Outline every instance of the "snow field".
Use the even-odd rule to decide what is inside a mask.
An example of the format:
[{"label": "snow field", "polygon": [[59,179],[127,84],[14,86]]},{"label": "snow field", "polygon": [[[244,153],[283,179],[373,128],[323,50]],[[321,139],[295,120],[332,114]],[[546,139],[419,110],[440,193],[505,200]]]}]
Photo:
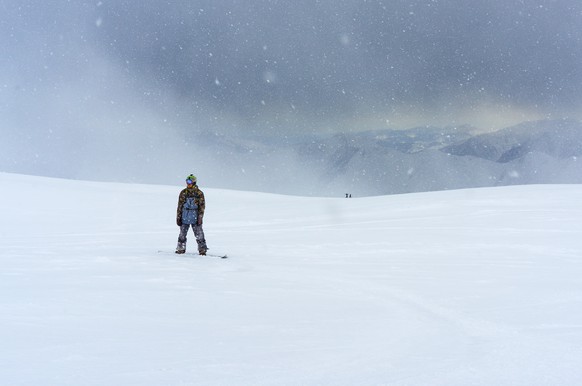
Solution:
[{"label": "snow field", "polygon": [[[176,243],[175,207],[180,186],[129,185],[62,180],[0,173],[0,383],[10,385],[435,385],[569,385],[582,383],[582,204],[582,185],[521,186],[348,199],[306,198],[203,188],[207,201],[205,230],[211,253],[229,253],[229,259],[161,254],[157,250],[173,251]],[[189,249],[194,252],[196,242],[190,232]]]}]

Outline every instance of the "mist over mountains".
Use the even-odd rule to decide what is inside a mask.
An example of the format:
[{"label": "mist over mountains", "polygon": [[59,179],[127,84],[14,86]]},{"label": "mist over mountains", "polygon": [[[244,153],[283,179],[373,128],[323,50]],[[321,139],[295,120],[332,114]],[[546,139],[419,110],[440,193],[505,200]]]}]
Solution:
[{"label": "mist over mountains", "polygon": [[384,130],[268,137],[260,136],[227,135],[214,132],[184,133],[184,141],[137,132],[131,148],[116,131],[94,133],[70,148],[52,146],[50,142],[34,150],[34,155],[4,152],[0,156],[0,171],[77,179],[182,185],[185,174],[197,174],[201,186],[308,196],[343,196],[348,192],[355,197],[453,189],[528,184],[567,183],[582,183],[582,122],[575,120],[562,119],[527,122],[487,134],[478,134],[472,126],[438,127],[420,127],[407,130]]},{"label": "mist over mountains", "polygon": [[582,123],[574,120],[547,120],[525,123],[487,134],[474,134],[474,128],[467,126],[442,128],[424,127],[398,131],[383,130],[329,135],[305,136],[293,139],[285,138],[278,141],[244,140],[220,136],[207,136],[203,145],[220,150],[216,166],[223,171],[220,180],[226,180],[238,188],[290,194],[325,195],[338,196],[348,193],[358,196],[391,194],[478,187],[484,187],[527,184],[562,183],[582,183],[582,168],[580,164],[582,153]]}]

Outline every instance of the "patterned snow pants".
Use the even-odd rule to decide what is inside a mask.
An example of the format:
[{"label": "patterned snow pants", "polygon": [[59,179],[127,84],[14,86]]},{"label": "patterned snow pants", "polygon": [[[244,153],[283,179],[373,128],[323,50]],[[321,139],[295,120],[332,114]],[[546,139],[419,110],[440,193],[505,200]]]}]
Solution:
[{"label": "patterned snow pants", "polygon": [[191,226],[193,230],[198,246],[198,251],[206,251],[207,247],[205,237],[203,230],[202,225],[190,224],[183,224],[180,228],[180,233],[178,239],[178,243],[177,250],[185,250],[187,241],[187,234],[190,227]]}]

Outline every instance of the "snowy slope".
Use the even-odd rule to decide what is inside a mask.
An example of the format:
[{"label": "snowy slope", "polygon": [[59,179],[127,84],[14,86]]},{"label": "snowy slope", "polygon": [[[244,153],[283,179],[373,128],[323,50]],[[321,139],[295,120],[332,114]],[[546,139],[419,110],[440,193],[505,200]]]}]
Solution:
[{"label": "snowy slope", "polygon": [[229,252],[229,259],[161,254],[157,250],[173,250],[176,241],[175,206],[180,186],[128,185],[71,181],[0,173],[0,385],[498,385],[575,385],[582,381],[582,185],[521,186],[351,199],[307,198],[207,189],[205,229],[211,252]]}]

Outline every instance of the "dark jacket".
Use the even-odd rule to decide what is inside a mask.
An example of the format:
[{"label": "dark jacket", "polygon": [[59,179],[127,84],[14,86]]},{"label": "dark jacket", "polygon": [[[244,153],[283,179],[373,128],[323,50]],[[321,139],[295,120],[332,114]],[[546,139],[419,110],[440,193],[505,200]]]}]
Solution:
[{"label": "dark jacket", "polygon": [[180,193],[178,203],[176,220],[179,225],[182,220],[182,214],[184,205],[187,197],[195,197],[195,202],[198,207],[198,223],[201,224],[204,215],[205,207],[205,202],[204,193],[199,189],[197,185],[192,185],[194,186],[183,189]]}]

